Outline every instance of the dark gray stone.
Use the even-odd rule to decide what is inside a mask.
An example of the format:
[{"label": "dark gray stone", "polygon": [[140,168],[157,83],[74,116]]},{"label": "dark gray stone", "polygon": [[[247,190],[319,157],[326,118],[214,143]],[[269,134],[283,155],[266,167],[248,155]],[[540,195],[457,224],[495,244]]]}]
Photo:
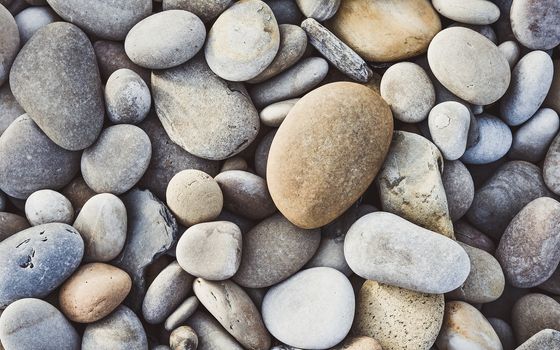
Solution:
[{"label": "dark gray stone", "polygon": [[487,236],[472,226],[466,221],[462,219],[454,223],[454,231],[456,239],[461,242],[465,243],[469,245],[483,250],[493,254],[496,248],[495,243]]},{"label": "dark gray stone", "polygon": [[0,89],[0,136],[15,119],[25,113],[23,109],[16,100],[11,91],[9,84],[4,84]]},{"label": "dark gray stone", "polygon": [[474,182],[468,170],[461,161],[458,160],[454,161],[444,161],[442,180],[446,195],[450,218],[454,222],[461,218],[467,212],[471,205],[474,198]]},{"label": "dark gray stone", "polygon": [[254,157],[255,170],[257,174],[263,178],[266,178],[266,172],[268,156],[269,151],[277,129],[273,129],[265,135],[265,136],[259,143],[256,149]]},{"label": "dark gray stone", "polygon": [[20,45],[20,40],[18,27],[14,18],[10,12],[0,3],[0,86],[4,84],[8,79],[8,77],[12,63],[18,52]]},{"label": "dark gray stone", "polygon": [[185,10],[193,13],[199,17],[205,23],[209,22],[218,16],[230,6],[234,3],[234,0],[215,0],[211,1],[203,0],[162,0],[162,6],[164,11],[176,9],[177,10]]},{"label": "dark gray stone", "polygon": [[292,24],[299,25],[301,22],[302,15],[296,3],[292,0],[264,0],[269,6],[273,12],[278,24]]},{"label": "dark gray stone", "polygon": [[501,319],[497,318],[488,318],[488,321],[498,336],[502,344],[503,350],[514,350],[516,342],[515,337],[513,331],[511,327],[508,323]]}]

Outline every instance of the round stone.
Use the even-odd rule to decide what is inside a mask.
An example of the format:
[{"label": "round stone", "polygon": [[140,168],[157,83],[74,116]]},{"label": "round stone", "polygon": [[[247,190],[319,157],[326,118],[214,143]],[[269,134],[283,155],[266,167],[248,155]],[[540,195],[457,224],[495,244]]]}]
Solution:
[{"label": "round stone", "polygon": [[198,298],[195,296],[191,296],[178,306],[174,312],[166,319],[164,326],[167,331],[171,331],[183,324],[184,324],[187,319],[194,314],[200,304]]},{"label": "round stone", "polygon": [[439,104],[432,108],[429,114],[428,123],[431,137],[434,143],[441,151],[444,158],[451,161],[459,159],[465,152],[467,145],[468,135],[471,118],[469,109],[460,103],[452,101],[447,101]]},{"label": "round stone", "polygon": [[513,69],[517,63],[519,59],[520,55],[520,48],[518,44],[514,41],[505,41],[498,46],[499,49],[506,58],[509,64],[511,69]]},{"label": "round stone", "polygon": [[196,15],[205,23],[209,22],[218,16],[226,9],[234,3],[234,0],[215,0],[211,1],[201,0],[162,0],[162,8],[164,11],[173,10],[183,10],[188,11]]},{"label": "round stone", "polygon": [[187,326],[180,326],[171,332],[170,337],[169,343],[172,350],[196,350],[198,346],[198,338],[196,333],[191,327]]},{"label": "round stone", "polygon": [[25,213],[29,223],[33,226],[56,222],[70,224],[74,221],[74,211],[71,203],[65,196],[58,192],[51,190],[39,190],[30,195],[25,202]]},{"label": "round stone", "polygon": [[522,343],[543,329],[560,329],[560,304],[554,299],[546,295],[538,293],[530,293],[518,299],[513,306],[512,313],[512,326],[517,338],[518,343]]},{"label": "round stone", "polygon": [[324,21],[330,19],[337,11],[341,3],[341,0],[322,0],[318,1],[314,0],[295,0],[298,6],[303,15],[309,18],[313,18],[319,21]]},{"label": "round stone", "polygon": [[147,116],[151,106],[151,96],[149,88],[141,77],[136,73],[129,69],[123,68],[113,72],[107,81],[105,88],[105,99],[107,112],[109,120],[115,124],[136,124],[140,122]]},{"label": "round stone", "polygon": [[20,37],[17,24],[14,18],[8,9],[0,4],[0,79],[0,86],[4,84],[8,79],[11,66],[20,48]]},{"label": "round stone", "polygon": [[557,113],[553,109],[543,108],[538,110],[535,114],[514,133],[512,145],[509,154],[509,158],[523,160],[536,163],[542,160],[550,146],[560,127],[560,121]]},{"label": "round stone", "polygon": [[24,44],[32,37],[34,33],[43,27],[58,20],[59,19],[55,12],[48,6],[33,6],[25,9],[20,12],[14,17],[17,24],[21,43]]},{"label": "round stone", "polygon": [[511,3],[510,17],[511,23],[511,28],[517,40],[523,45],[531,49],[544,50],[552,49],[560,43],[560,16],[558,16],[560,9],[560,3],[555,0],[513,0]]},{"label": "round stone", "polygon": [[465,165],[457,160],[455,161],[445,161],[443,169],[442,181],[444,187],[448,205],[450,219],[455,222],[466,214],[472,203],[474,198],[474,183],[471,175]]},{"label": "round stone", "polygon": [[484,25],[496,22],[500,16],[500,12],[499,7],[490,1],[482,0],[433,0],[432,4],[437,11],[442,15],[450,19],[463,23],[478,25]]},{"label": "round stone", "polygon": [[489,114],[483,113],[476,117],[479,133],[479,139],[477,143],[466,149],[461,159],[465,164],[487,164],[496,161],[506,155],[511,147],[513,141],[513,137],[510,129],[501,119]]}]

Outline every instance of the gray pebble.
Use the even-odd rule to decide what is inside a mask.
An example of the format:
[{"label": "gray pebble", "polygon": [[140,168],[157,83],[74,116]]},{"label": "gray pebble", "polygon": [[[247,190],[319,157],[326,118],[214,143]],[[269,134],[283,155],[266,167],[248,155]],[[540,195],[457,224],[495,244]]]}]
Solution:
[{"label": "gray pebble", "polygon": [[0,3],[0,86],[4,84],[8,79],[8,76],[10,72],[10,68],[17,54],[20,47],[20,38],[17,25],[15,20],[11,13]]},{"label": "gray pebble", "polygon": [[20,40],[23,45],[29,40],[36,31],[45,26],[58,20],[59,19],[55,12],[49,6],[38,6],[36,7],[30,7],[20,12],[20,13],[14,17],[19,30]]},{"label": "gray pebble", "polygon": [[264,108],[259,114],[262,123],[268,126],[275,127],[279,127],[291,109],[299,100],[299,98],[294,98],[296,99],[291,99],[274,103]]},{"label": "gray pebble", "polygon": [[74,217],[74,211],[71,203],[65,196],[58,192],[51,190],[40,190],[31,194],[27,199],[25,203],[25,213],[29,223],[33,226],[57,222],[61,223],[72,224]]},{"label": "gray pebble", "polygon": [[217,350],[221,349],[234,350],[242,350],[244,349],[218,322],[214,317],[203,311],[197,311],[187,320],[187,324],[196,332],[199,342],[197,350]]},{"label": "gray pebble", "polygon": [[234,0],[215,0],[211,1],[203,0],[162,0],[162,7],[164,11],[173,10],[183,10],[191,12],[197,16],[205,23],[209,22],[218,16],[230,6],[234,3]]},{"label": "gray pebble", "polygon": [[534,335],[525,342],[519,346],[516,350],[532,350],[553,349],[560,348],[560,332],[556,330],[550,329],[543,329]]},{"label": "gray pebble", "polygon": [[265,0],[273,12],[276,19],[279,24],[293,24],[298,25],[301,23],[301,19],[302,15],[296,3],[292,0]]},{"label": "gray pebble", "polygon": [[188,318],[194,314],[200,304],[198,298],[195,296],[191,296],[184,301],[169,315],[165,321],[164,327],[167,331],[171,331],[187,321]]},{"label": "gray pebble", "polygon": [[334,16],[340,6],[341,0],[295,0],[299,8],[304,15],[309,18],[312,18],[318,21],[324,21]]},{"label": "gray pebble", "polygon": [[273,140],[276,133],[276,128],[265,135],[258,145],[255,151],[254,161],[257,174],[263,178],[266,178],[266,174],[268,155]]},{"label": "gray pebble", "polygon": [[[460,23],[455,23],[450,26],[451,27],[459,26],[461,27],[468,28],[477,32],[481,34],[487,38],[495,44],[497,44],[497,36],[494,30],[491,25],[479,25]],[[482,0],[485,1],[487,0]]]},{"label": "gray pebble", "polygon": [[191,327],[187,326],[180,326],[172,331],[169,340],[172,350],[196,350],[198,346],[198,339],[197,335]]},{"label": "gray pebble", "polygon": [[443,157],[447,160],[457,160],[463,155],[467,147],[468,133],[471,120],[471,114],[467,107],[460,103],[452,101],[448,101],[439,104],[433,107],[429,113],[428,122],[431,137],[435,145],[441,150]]},{"label": "gray pebble", "polygon": [[544,157],[551,143],[559,130],[560,122],[558,115],[554,110],[547,108],[542,108],[535,113],[529,120],[514,132],[512,146],[508,156],[512,159],[524,160],[535,163],[541,161]]},{"label": "gray pebble", "polygon": [[512,134],[510,129],[501,119],[489,114],[483,113],[476,117],[479,131],[479,141],[474,145],[466,149],[461,159],[465,164],[485,164],[493,162],[503,157],[509,150],[512,144]]},{"label": "gray pebble", "polygon": [[62,189],[61,193],[69,199],[75,211],[75,215],[79,213],[85,203],[92,197],[97,194],[93,190],[89,188],[81,176],[77,176],[66,186]]},{"label": "gray pebble", "polygon": [[0,87],[0,136],[15,119],[25,113],[23,109],[16,100],[11,91],[9,84],[5,84]]},{"label": "gray pebble", "polygon": [[7,212],[0,212],[0,241],[1,241],[11,236],[16,233],[25,229],[29,228],[30,226],[25,217],[19,216],[19,215]]},{"label": "gray pebble", "polygon": [[149,88],[141,77],[132,70],[125,68],[121,68],[111,74],[105,86],[105,97],[107,113],[109,120],[115,124],[136,124],[142,121],[147,116],[151,106],[151,96]]},{"label": "gray pebble", "polygon": [[5,211],[7,202],[6,196],[1,191],[0,194],[0,212],[1,212]]},{"label": "gray pebble", "polygon": [[549,189],[556,194],[560,194],[560,168],[559,164],[560,158],[560,137],[557,135],[552,142],[546,154],[543,167],[543,171],[544,181]]},{"label": "gray pebble", "polygon": [[560,3],[555,0],[515,0],[511,2],[510,18],[511,20],[511,27],[516,39],[523,45],[531,49],[539,49],[544,50],[551,49],[560,44]]},{"label": "gray pebble", "polygon": [[[543,329],[560,329],[560,304],[554,299],[546,295],[538,293],[530,293],[517,300],[512,309],[512,327],[516,336],[518,343],[522,343]],[[552,348],[544,347],[540,349],[555,349],[555,347]]]},{"label": "gray pebble", "polygon": [[462,162],[458,160],[454,161],[448,161],[444,162],[442,180],[446,195],[450,218],[454,222],[464,216],[470,207],[474,198],[474,182],[468,170]]},{"label": "gray pebble", "polygon": [[243,234],[253,228],[256,224],[255,222],[242,216],[233,213],[224,209],[217,218],[216,220],[232,222],[238,226]]},{"label": "gray pebble", "polygon": [[499,49],[502,53],[508,62],[510,66],[511,69],[513,69],[517,63],[519,59],[520,55],[520,48],[518,44],[514,41],[505,41],[498,46]]},{"label": "gray pebble", "polygon": [[103,82],[107,81],[111,74],[117,70],[122,68],[126,68],[132,70],[142,77],[142,78],[149,86],[151,78],[151,71],[135,64],[130,60],[126,54],[123,43],[119,42],[99,40],[94,43],[94,49],[96,56],[98,65]]},{"label": "gray pebble", "polygon": [[515,345],[516,343],[515,337],[511,326],[507,322],[501,319],[497,318],[487,318],[488,321],[498,336],[502,344],[503,350],[513,350],[517,347]]},{"label": "gray pebble", "polygon": [[433,0],[432,4],[437,11],[442,15],[453,20],[463,23],[479,25],[491,24],[497,21],[500,15],[500,10],[495,4],[490,1],[482,0]]},{"label": "gray pebble", "polygon": [[492,239],[475,228],[466,221],[464,220],[460,220],[454,223],[454,231],[457,241],[465,243],[473,247],[479,248],[492,254],[494,253],[496,246]]}]

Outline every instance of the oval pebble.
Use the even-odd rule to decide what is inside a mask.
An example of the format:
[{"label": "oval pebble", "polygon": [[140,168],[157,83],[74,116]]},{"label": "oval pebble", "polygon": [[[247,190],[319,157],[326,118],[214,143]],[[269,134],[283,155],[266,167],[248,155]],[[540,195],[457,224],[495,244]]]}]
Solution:
[{"label": "oval pebble", "polygon": [[180,326],[171,332],[170,337],[170,346],[172,350],[193,350],[197,349],[198,345],[198,339],[197,335],[191,327],[187,326]]},{"label": "oval pebble", "polygon": [[543,329],[560,329],[560,304],[552,298],[546,295],[538,293],[530,293],[518,299],[513,306],[512,313],[512,326],[517,338],[518,343],[522,343]]},{"label": "oval pebble", "polygon": [[465,164],[487,164],[495,161],[505,156],[511,147],[513,140],[512,132],[508,126],[500,119],[492,115],[484,113],[476,116],[479,132],[479,139],[477,143],[466,149],[461,159]]},{"label": "oval pebble", "polygon": [[513,0],[511,3],[510,17],[511,21],[511,28],[517,40],[523,45],[531,49],[537,49],[544,50],[551,49],[560,43],[560,7],[560,3],[554,0]]},{"label": "oval pebble", "polygon": [[500,10],[495,4],[490,1],[482,0],[433,0],[433,7],[442,15],[453,20],[463,23],[479,25],[491,24],[497,21],[500,15]]},{"label": "oval pebble", "polygon": [[557,135],[552,142],[546,154],[543,167],[543,171],[544,181],[549,189],[556,194],[560,194],[560,167],[558,166],[560,157],[560,137]]},{"label": "oval pebble", "polygon": [[505,41],[498,46],[499,49],[502,53],[508,62],[510,66],[511,69],[513,69],[517,63],[521,54],[519,45],[514,41]]},{"label": "oval pebble", "polygon": [[282,101],[273,103],[262,109],[259,115],[262,123],[268,126],[275,127],[279,127],[290,111],[293,107],[299,100],[298,98]]},{"label": "oval pebble", "polygon": [[17,14],[14,18],[17,24],[21,43],[24,44],[29,40],[36,31],[45,26],[58,20],[59,19],[55,12],[49,6],[34,6],[25,9]]},{"label": "oval pebble", "polygon": [[115,124],[136,124],[140,122],[147,116],[151,106],[151,96],[149,88],[141,77],[131,69],[123,68],[112,73],[107,82],[105,88],[105,99],[108,118]]},{"label": "oval pebble", "polygon": [[196,296],[191,296],[178,306],[168,317],[165,321],[164,327],[167,331],[171,331],[176,328],[185,323],[186,320],[195,313],[200,303]]},{"label": "oval pebble", "polygon": [[303,14],[304,15],[309,18],[312,18],[318,21],[324,21],[330,19],[337,11],[340,5],[341,0],[296,0],[296,3]]},{"label": "oval pebble", "polygon": [[213,316],[201,311],[198,311],[188,319],[187,324],[194,329],[197,334],[199,340],[199,344],[197,350],[213,350],[217,349],[240,350],[244,349],[220,324]]},{"label": "oval pebble", "polygon": [[4,84],[7,81],[11,66],[17,54],[20,47],[20,37],[17,24],[14,18],[8,9],[0,4],[0,42],[2,43],[0,46],[0,86]]},{"label": "oval pebble", "polygon": [[525,342],[519,346],[516,350],[533,350],[550,349],[554,349],[560,347],[560,332],[552,329],[545,329],[540,331],[530,338]]},{"label": "oval pebble", "polygon": [[509,153],[509,158],[523,160],[536,163],[542,160],[550,146],[560,127],[560,121],[558,115],[554,110],[547,108],[543,108],[538,110],[535,114],[514,133],[513,138],[512,146]]},{"label": "oval pebble", "polygon": [[71,203],[65,196],[58,192],[51,190],[40,190],[31,194],[27,199],[25,203],[25,213],[29,223],[33,226],[49,223],[57,222],[61,223],[70,224],[74,221],[74,211]]},{"label": "oval pebble", "polygon": [[428,122],[431,137],[435,145],[441,150],[443,157],[447,160],[458,160],[464,153],[467,146],[468,135],[471,118],[469,109],[460,103],[452,101],[447,101],[434,106],[429,113]]},{"label": "oval pebble", "polygon": [[475,189],[472,177],[465,165],[461,161],[457,160],[455,161],[447,161],[444,163],[442,180],[446,195],[450,219],[454,222],[464,216],[473,202]]}]

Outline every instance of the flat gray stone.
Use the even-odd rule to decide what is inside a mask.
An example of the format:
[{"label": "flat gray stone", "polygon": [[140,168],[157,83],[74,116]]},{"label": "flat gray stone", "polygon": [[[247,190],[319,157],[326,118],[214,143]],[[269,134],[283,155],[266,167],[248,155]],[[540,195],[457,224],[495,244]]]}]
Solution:
[{"label": "flat gray stone", "polygon": [[462,162],[457,160],[455,161],[447,161],[444,163],[442,180],[445,191],[449,211],[449,215],[452,221],[456,221],[465,215],[472,203],[474,198],[474,182],[468,170]]},{"label": "flat gray stone", "polygon": [[511,28],[517,40],[523,45],[531,49],[537,49],[544,50],[551,49],[560,44],[560,3],[555,0],[515,0],[511,2],[510,18],[511,20]]},{"label": "flat gray stone", "polygon": [[20,45],[20,38],[17,24],[11,13],[3,5],[5,4],[0,4],[0,86],[4,84],[8,79],[8,76],[10,72],[10,68],[18,52]]},{"label": "flat gray stone", "polygon": [[547,108],[541,108],[531,118],[518,129],[514,132],[512,146],[509,153],[509,158],[514,159],[523,160],[536,163],[543,159],[559,129],[560,125],[560,121],[558,115],[554,110]]},{"label": "flat gray stone", "polygon": [[490,114],[482,113],[476,117],[479,133],[479,138],[477,143],[466,149],[463,155],[460,159],[464,164],[487,164],[496,161],[506,155],[511,147],[513,138],[510,128],[500,119]]}]

